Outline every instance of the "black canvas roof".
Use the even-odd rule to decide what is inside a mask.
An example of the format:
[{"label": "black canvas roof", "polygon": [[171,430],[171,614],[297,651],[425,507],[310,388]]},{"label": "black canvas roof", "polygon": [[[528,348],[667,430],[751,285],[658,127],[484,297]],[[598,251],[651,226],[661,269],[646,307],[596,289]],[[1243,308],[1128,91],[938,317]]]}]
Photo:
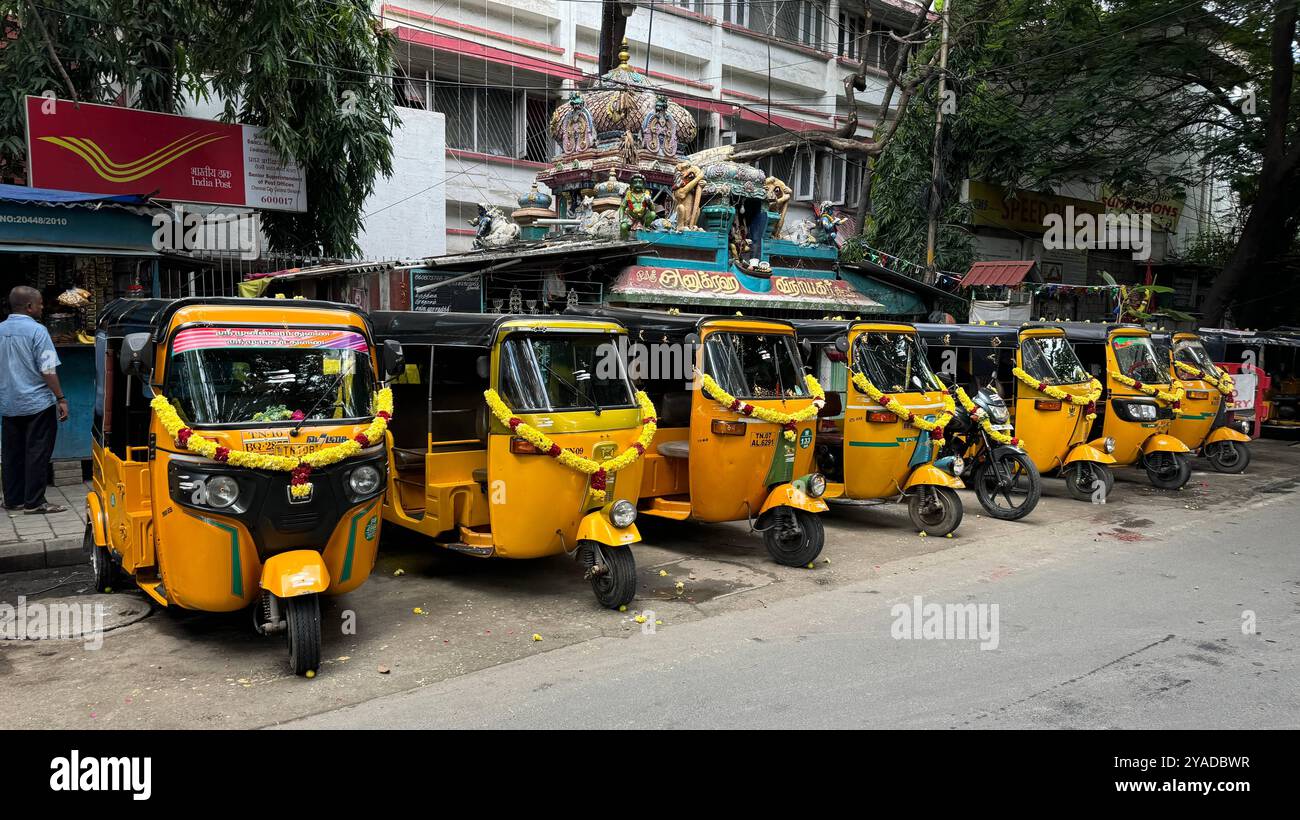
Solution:
[{"label": "black canvas roof", "polygon": [[1018,344],[1020,328],[1012,326],[994,325],[922,323],[915,325],[920,335],[927,343],[958,347],[1002,347],[1013,348]]},{"label": "black canvas roof", "polygon": [[[550,319],[563,319],[564,316],[528,314],[493,314],[414,311],[376,311],[371,313],[375,336],[378,343],[390,338],[405,344],[425,344],[487,348],[493,345],[503,324],[513,321],[536,321]],[[620,324],[615,318],[591,316]]]},{"label": "black canvas roof", "polygon": [[235,306],[265,309],[271,312],[288,308],[300,309],[309,308],[347,311],[360,317],[369,329],[369,323],[365,314],[354,305],[317,300],[294,299],[288,300],[230,297],[189,297],[180,299],[116,299],[104,307],[97,319],[97,329],[116,339],[130,333],[148,332],[153,334],[155,341],[161,341],[162,336],[175,313],[183,308],[191,306]]},{"label": "black canvas roof", "polygon": [[748,320],[779,324],[793,328],[792,323],[786,320],[766,317],[755,317],[700,314],[670,314],[665,312],[632,308],[600,307],[577,307],[565,312],[570,315],[613,320],[626,326],[634,339],[652,341],[662,338],[675,339],[698,333],[701,327],[713,321],[727,321]]}]

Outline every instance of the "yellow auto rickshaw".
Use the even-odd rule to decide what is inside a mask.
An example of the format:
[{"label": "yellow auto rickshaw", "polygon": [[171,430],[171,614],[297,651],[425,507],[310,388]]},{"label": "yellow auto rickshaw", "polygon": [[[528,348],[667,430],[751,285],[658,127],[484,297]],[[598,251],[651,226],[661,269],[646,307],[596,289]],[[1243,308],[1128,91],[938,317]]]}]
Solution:
[{"label": "yellow auto rickshaw", "polygon": [[[384,432],[393,408],[377,377],[380,363],[365,316],[349,305],[303,300],[192,298],[179,300],[117,300],[99,316],[96,338],[97,388],[93,427],[93,489],[87,496],[86,541],[97,590],[108,591],[122,575],[160,606],[215,612],[234,611],[253,605],[254,625],[263,634],[286,632],[292,672],[313,677],[321,659],[320,593],[343,594],[360,586],[373,568],[380,530],[379,505],[385,482]],[[401,348],[391,344],[382,351],[383,373],[402,372]]]},{"label": "yellow auto rickshaw", "polygon": [[753,530],[761,532],[770,557],[786,566],[807,566],[815,560],[824,546],[824,528],[817,514],[824,512],[825,478],[811,471],[815,418],[823,394],[815,379],[806,378],[800,365],[793,327],[786,321],[759,318],[679,315],[632,309],[605,308],[583,312],[618,320],[629,328],[633,372],[660,409],[659,429],[647,451],[638,507],[642,514],[672,520],[711,522],[748,521]]},{"label": "yellow auto rickshaw", "polygon": [[641,540],[635,524],[643,458],[656,429],[654,405],[630,385],[618,341],[627,331],[615,321],[571,317],[383,311],[372,313],[378,339],[402,343],[407,361],[406,374],[393,385],[397,422],[389,429],[390,479],[382,516],[392,524],[428,536],[440,547],[471,556],[525,559],[564,554],[579,561],[600,605],[618,609],[636,596],[636,571],[631,545]]},{"label": "yellow auto rickshaw", "polygon": [[1229,409],[1234,392],[1233,379],[1216,366],[1196,333],[1178,332],[1171,334],[1155,334],[1156,349],[1168,352],[1173,383],[1184,390],[1185,395],[1180,409],[1170,428],[1170,433],[1186,444],[1192,451],[1204,455],[1215,471],[1228,474],[1239,474],[1245,470],[1251,459],[1249,428],[1247,423],[1234,420]]},{"label": "yellow auto rickshaw", "polygon": [[[981,385],[992,385],[998,394],[1010,397],[1010,420],[1001,426],[996,418],[988,418],[990,435],[1011,436],[1013,429],[1015,445],[1029,457],[1039,474],[1063,477],[1068,494],[1077,500],[1090,501],[1109,495],[1115,480],[1112,472],[1114,440],[1103,438],[1097,448],[1087,443],[1098,409],[1102,387],[1081,364],[1061,327],[1029,324],[1022,327],[971,324],[963,325],[916,325],[927,346],[930,365],[942,376],[973,389]],[[976,481],[977,495],[983,487]]]},{"label": "yellow auto rickshaw", "polygon": [[1093,376],[1104,384],[1103,400],[1097,404],[1098,417],[1092,424],[1088,445],[1101,451],[1113,440],[1112,454],[1117,466],[1141,465],[1152,485],[1162,489],[1181,489],[1191,476],[1190,452],[1186,445],[1169,431],[1184,398],[1183,389],[1171,383],[1168,364],[1157,355],[1149,330],[1136,325],[1116,325],[1067,323],[1060,325],[1080,360]]},{"label": "yellow auto rickshaw", "polygon": [[906,498],[909,515],[915,528],[931,536],[944,536],[957,530],[963,517],[963,504],[956,490],[965,487],[960,477],[966,465],[959,455],[940,455],[946,428],[957,410],[953,397],[930,368],[914,326],[896,322],[857,320],[798,323],[799,334],[808,362],[845,393],[829,392],[816,453],[816,465],[828,478],[827,500],[833,503],[853,504]]}]

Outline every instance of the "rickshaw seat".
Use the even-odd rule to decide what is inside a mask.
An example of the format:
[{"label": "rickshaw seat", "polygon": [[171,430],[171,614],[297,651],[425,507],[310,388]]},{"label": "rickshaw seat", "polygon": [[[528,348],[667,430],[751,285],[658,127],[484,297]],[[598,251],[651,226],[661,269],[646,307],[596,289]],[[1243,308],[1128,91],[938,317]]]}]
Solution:
[{"label": "rickshaw seat", "polygon": [[659,443],[656,447],[657,452],[663,456],[671,458],[680,458],[684,459],[689,458],[689,441],[685,440],[672,440]]},{"label": "rickshaw seat", "polygon": [[426,452],[422,449],[410,449],[393,447],[392,454],[395,468],[400,471],[405,470],[424,469]]}]

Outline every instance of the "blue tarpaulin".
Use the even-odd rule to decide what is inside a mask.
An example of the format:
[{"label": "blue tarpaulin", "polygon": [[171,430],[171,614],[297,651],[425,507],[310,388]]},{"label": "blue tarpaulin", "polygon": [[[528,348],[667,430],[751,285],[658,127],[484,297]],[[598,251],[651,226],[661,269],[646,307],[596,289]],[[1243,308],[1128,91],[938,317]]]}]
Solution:
[{"label": "blue tarpaulin", "polygon": [[105,203],[112,203],[124,205],[148,205],[148,197],[137,195],[108,195],[29,187],[16,185],[0,184],[0,201],[40,205],[71,205]]}]

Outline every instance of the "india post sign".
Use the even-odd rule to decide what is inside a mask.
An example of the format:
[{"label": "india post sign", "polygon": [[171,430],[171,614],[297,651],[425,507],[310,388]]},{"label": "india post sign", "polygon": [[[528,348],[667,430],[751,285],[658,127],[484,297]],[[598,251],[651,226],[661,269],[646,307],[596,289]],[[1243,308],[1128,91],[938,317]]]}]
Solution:
[{"label": "india post sign", "polygon": [[30,186],[92,193],[152,195],[162,200],[305,212],[307,205],[305,174],[295,163],[285,164],[265,139],[260,128],[119,107],[28,96],[26,102]]}]

